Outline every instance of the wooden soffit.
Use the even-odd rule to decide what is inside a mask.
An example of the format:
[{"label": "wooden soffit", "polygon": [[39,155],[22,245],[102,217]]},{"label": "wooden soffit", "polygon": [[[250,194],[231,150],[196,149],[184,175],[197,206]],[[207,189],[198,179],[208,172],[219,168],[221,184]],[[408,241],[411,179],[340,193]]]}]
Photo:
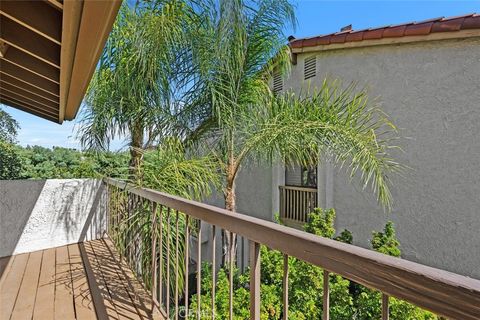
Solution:
[{"label": "wooden soffit", "polygon": [[74,119],[81,103],[121,4],[121,0],[41,0],[23,1],[0,0],[0,103],[13,107],[57,123]]}]

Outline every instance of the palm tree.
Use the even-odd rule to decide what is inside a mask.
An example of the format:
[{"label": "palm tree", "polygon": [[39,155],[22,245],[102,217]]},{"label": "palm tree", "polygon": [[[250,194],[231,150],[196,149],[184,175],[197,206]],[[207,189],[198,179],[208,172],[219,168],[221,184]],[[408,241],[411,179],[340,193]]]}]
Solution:
[{"label": "palm tree", "polygon": [[[197,157],[187,155],[184,146],[176,139],[170,138],[175,118],[180,110],[185,111],[175,89],[184,87],[179,66],[183,62],[179,57],[185,57],[186,40],[184,29],[189,25],[193,12],[182,0],[160,0],[154,1],[137,2],[132,6],[127,2],[122,6],[107,43],[87,94],[80,127],[77,133],[84,149],[99,151],[107,150],[111,141],[116,138],[125,138],[130,149],[129,181],[137,185],[195,199],[208,195],[218,179],[211,157]],[[116,239],[120,250],[128,250],[132,247],[141,252],[140,271],[149,272],[152,233],[159,231],[152,229],[151,215],[144,203],[135,203],[128,217],[122,215]],[[125,194],[115,194],[116,207],[125,211],[132,200]],[[169,261],[175,262],[175,242],[176,234],[172,232],[170,242],[172,255]],[[179,238],[184,239],[184,217],[180,216]],[[175,223],[164,218],[162,224]],[[178,268],[185,268],[182,260]],[[180,254],[183,255],[183,247],[179,246]],[[145,277],[147,285],[150,278]],[[171,277],[173,287],[175,279]]]},{"label": "palm tree", "polygon": [[[217,163],[210,157],[189,157],[185,151],[185,147],[177,138],[166,138],[160,146],[154,150],[143,151],[144,162],[141,168],[143,178],[141,186],[191,199],[199,199],[204,196],[208,196],[219,183],[218,175],[215,169]],[[111,214],[122,218],[111,234],[120,252],[127,258],[137,274],[149,288],[151,284],[152,246],[152,238],[155,233],[158,240],[162,235],[159,228],[152,228],[153,224],[151,203],[130,197],[128,193],[116,190],[109,196],[112,200]],[[176,239],[179,238],[178,249],[180,258],[184,256],[186,215],[158,206],[156,222],[160,221],[164,230],[171,229],[170,233],[163,232],[163,261],[170,261],[170,291],[173,296],[176,284],[175,271],[178,267],[178,282],[179,288],[183,288],[186,264],[184,259],[179,259],[176,266]],[[167,275],[165,271],[163,280],[166,285]],[[177,220],[179,225],[178,236],[176,226]],[[167,260],[167,252],[170,252],[170,256]],[[160,254],[155,258],[160,260]],[[166,249],[170,243],[170,250]]]},{"label": "palm tree", "polygon": [[[189,138],[203,148],[209,150],[216,158],[224,178],[223,189],[226,209],[236,211],[236,193],[235,184],[238,173],[247,158],[270,163],[282,161],[311,165],[318,163],[322,155],[332,158],[338,166],[346,165],[352,176],[359,175],[365,186],[370,186],[381,204],[387,208],[391,206],[390,175],[402,167],[389,156],[392,141],[397,137],[395,128],[385,115],[373,104],[369,102],[364,91],[357,92],[354,85],[343,88],[339,82],[326,82],[309,97],[308,93],[297,95],[290,93],[275,96],[269,88],[269,79],[274,70],[288,72],[289,56],[283,32],[288,26],[295,25],[294,8],[287,0],[260,0],[247,2],[240,0],[221,0],[218,5],[205,6],[199,16],[199,23],[191,32],[191,71],[193,94],[186,99],[188,105],[204,116],[196,126],[191,126]],[[231,240],[227,232],[224,247],[229,248]]]},{"label": "palm tree", "polygon": [[126,3],[122,6],[88,91],[78,134],[83,147],[90,150],[107,150],[111,140],[117,138],[126,138],[131,154],[130,166],[132,176],[139,171],[142,160],[142,150],[152,147],[164,135],[168,132],[168,120],[172,115],[174,104],[171,100],[171,85],[175,70],[175,56],[176,48],[181,45],[183,37],[182,27],[185,15],[185,7],[182,1],[170,0],[138,3],[133,8]]}]

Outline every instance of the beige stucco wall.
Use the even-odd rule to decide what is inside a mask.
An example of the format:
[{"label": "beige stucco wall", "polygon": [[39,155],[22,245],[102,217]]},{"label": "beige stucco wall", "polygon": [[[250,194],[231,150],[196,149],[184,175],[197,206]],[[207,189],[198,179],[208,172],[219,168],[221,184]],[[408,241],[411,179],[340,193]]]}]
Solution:
[{"label": "beige stucco wall", "polygon": [[290,77],[285,80],[285,88],[292,88],[297,92],[320,85],[325,78],[342,80],[346,84],[356,80],[359,87],[367,87],[370,97],[378,97],[382,108],[395,122],[404,138],[400,143],[405,152],[396,154],[398,160],[411,168],[405,178],[393,177],[394,186],[393,193],[395,203],[392,212],[386,213],[377,205],[374,197],[363,191],[357,182],[350,183],[343,173],[335,172],[328,181],[324,178],[319,190],[333,190],[333,195],[319,195],[320,199],[327,199],[337,210],[337,230],[347,228],[353,232],[356,245],[367,247],[373,230],[380,230],[389,219],[394,221],[401,244],[404,258],[467,275],[480,278],[480,39],[460,40],[330,51],[317,54],[317,76],[311,81],[303,81],[303,61],[312,54],[298,54],[298,65],[293,66]]},{"label": "beige stucco wall", "polygon": [[104,186],[101,180],[89,179],[49,179],[47,180],[0,180],[0,257],[46,249],[89,240],[101,238],[106,230],[106,194]]}]

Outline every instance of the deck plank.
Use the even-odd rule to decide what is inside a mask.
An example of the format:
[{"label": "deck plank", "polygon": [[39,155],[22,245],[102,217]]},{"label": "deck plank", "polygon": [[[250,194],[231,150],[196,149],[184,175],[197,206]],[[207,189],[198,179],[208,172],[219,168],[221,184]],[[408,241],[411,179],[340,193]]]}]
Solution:
[{"label": "deck plank", "polygon": [[0,260],[0,266],[4,272],[0,282],[0,319],[126,319],[130,320],[141,319],[163,319],[155,307],[155,314],[151,313],[152,301],[148,293],[129,268],[126,263],[121,261],[119,256],[110,240],[96,240],[92,241],[7,257]]},{"label": "deck plank", "polygon": [[91,293],[89,288],[88,281],[83,265],[78,244],[73,244],[68,246],[68,250],[70,263],[70,267],[72,279],[72,285],[74,298],[75,310],[77,319],[96,319],[96,315]]},{"label": "deck plank", "polygon": [[56,251],[53,247],[52,249],[43,250],[43,256],[38,285],[37,294],[33,314],[33,319],[53,319],[54,315],[55,280],[56,262]]},{"label": "deck plank", "polygon": [[66,246],[56,248],[56,261],[55,284],[55,311],[54,318],[62,320],[69,319],[75,319],[74,304],[72,285],[72,281],[69,261],[68,250]]},{"label": "deck plank", "polygon": [[119,319],[142,319],[138,312],[137,308],[134,304],[128,291],[124,285],[125,280],[120,271],[119,273],[117,263],[105,248],[103,244],[100,240],[95,240],[89,242],[98,262],[99,270],[104,278],[109,291],[118,314]]},{"label": "deck plank", "polygon": [[[82,244],[80,244],[81,249],[85,251],[83,259],[89,279],[89,283],[91,290],[95,287],[98,288],[98,292],[100,293],[105,309],[107,315],[109,319],[120,319],[116,307],[110,292],[109,292],[106,281],[101,271],[101,269],[94,252],[89,242],[85,242]],[[98,314],[98,307],[97,312]]]},{"label": "deck plank", "polygon": [[4,278],[0,284],[0,319],[9,319],[12,313],[18,293],[24,274],[27,263],[30,254],[21,254],[12,257],[13,260],[8,270],[5,270]]},{"label": "deck plank", "polygon": [[40,273],[43,251],[38,251],[30,253],[22,283],[20,287],[14,308],[10,319],[30,319],[32,318],[35,301],[38,285],[38,281]]},{"label": "deck plank", "polygon": [[105,249],[108,250],[108,254],[116,261],[116,264],[119,268],[119,270],[126,281],[124,281],[124,285],[126,285],[129,292],[138,311],[142,318],[149,319],[159,319],[160,315],[157,308],[153,308],[154,311],[152,315],[152,310],[153,302],[150,295],[147,291],[137,279],[135,275],[125,262],[121,260],[119,255],[114,248],[114,245],[110,239],[102,239],[100,240],[103,244]]}]

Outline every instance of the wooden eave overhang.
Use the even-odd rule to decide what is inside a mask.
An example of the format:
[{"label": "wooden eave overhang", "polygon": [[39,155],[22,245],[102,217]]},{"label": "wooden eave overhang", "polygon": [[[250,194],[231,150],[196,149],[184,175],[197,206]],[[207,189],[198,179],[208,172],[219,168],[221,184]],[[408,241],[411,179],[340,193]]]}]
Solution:
[{"label": "wooden eave overhang", "polygon": [[65,120],[73,120],[76,115],[121,4],[121,0],[41,0],[23,1],[0,0],[0,103],[16,108],[54,122],[61,123]]}]

